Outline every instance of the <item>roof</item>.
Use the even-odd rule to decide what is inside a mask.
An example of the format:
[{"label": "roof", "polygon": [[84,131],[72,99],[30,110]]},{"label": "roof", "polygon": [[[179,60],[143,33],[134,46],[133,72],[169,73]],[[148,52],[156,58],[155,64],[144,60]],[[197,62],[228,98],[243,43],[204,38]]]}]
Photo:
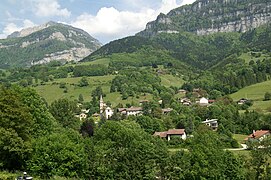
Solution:
[{"label": "roof", "polygon": [[206,119],[206,120],[201,123],[204,123],[217,122],[219,120],[217,119]]},{"label": "roof", "polygon": [[268,130],[258,130],[248,136],[245,140],[248,140],[250,138],[258,139],[264,135],[269,134],[270,134],[270,131]]},{"label": "roof", "polygon": [[163,132],[156,132],[152,135],[156,136],[160,136],[161,138],[166,137],[169,135],[183,135],[185,133],[185,129],[170,129],[170,130]]},{"label": "roof", "polygon": [[167,131],[167,135],[181,135],[185,133],[185,129],[171,129]]},{"label": "roof", "polygon": [[166,108],[161,110],[163,111],[161,112],[166,113],[170,112],[174,109],[170,108]]},{"label": "roof", "polygon": [[142,107],[131,107],[129,108],[118,108],[119,113],[120,112],[125,111],[142,111]]},{"label": "roof", "polygon": [[142,107],[131,107],[129,108],[125,109],[128,111],[142,111]]},{"label": "roof", "polygon": [[99,116],[101,115],[97,113],[93,113],[95,114],[91,115],[95,117],[95,116]]},{"label": "roof", "polygon": [[162,139],[162,137],[166,137],[167,136],[167,132],[156,132],[155,131],[154,136],[160,136]]}]

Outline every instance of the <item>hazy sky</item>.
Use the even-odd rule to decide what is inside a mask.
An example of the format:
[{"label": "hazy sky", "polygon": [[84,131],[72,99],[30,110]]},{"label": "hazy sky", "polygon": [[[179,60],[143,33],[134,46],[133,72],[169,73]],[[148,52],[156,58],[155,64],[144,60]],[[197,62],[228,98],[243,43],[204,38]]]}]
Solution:
[{"label": "hazy sky", "polygon": [[196,0],[106,0],[29,0],[1,0],[0,11],[0,38],[4,38],[8,35],[15,31],[21,30],[23,28],[30,27],[48,22],[49,21],[53,21],[65,23],[82,29],[86,31],[91,35],[104,43],[127,36],[132,35],[144,29],[147,22],[154,20],[160,12],[167,13],[172,9],[185,4],[193,3]]}]

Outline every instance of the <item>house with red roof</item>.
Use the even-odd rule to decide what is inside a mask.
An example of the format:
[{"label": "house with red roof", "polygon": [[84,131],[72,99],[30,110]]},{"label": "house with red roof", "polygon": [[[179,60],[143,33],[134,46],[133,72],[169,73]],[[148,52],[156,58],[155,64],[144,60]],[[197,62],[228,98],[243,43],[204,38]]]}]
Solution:
[{"label": "house with red roof", "polygon": [[185,129],[169,129],[168,131],[162,132],[156,132],[155,131],[154,136],[158,136],[162,138],[166,138],[168,141],[173,137],[178,137],[184,140],[187,138],[185,131]]},{"label": "house with red roof", "polygon": [[269,135],[270,137],[270,131],[268,130],[256,130],[258,131],[253,131],[252,135],[251,133],[246,139],[245,137],[245,141],[262,141],[263,139],[268,137]]}]

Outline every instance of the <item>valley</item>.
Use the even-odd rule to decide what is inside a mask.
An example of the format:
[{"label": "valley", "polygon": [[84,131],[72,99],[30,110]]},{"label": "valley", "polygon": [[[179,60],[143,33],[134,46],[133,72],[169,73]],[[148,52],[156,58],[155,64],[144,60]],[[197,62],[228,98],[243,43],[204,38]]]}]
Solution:
[{"label": "valley", "polygon": [[[146,28],[134,35],[111,41],[103,45],[84,30],[64,24],[51,21],[47,23],[15,32],[0,42],[0,179],[14,179],[26,170],[35,179],[176,179],[228,179],[251,180],[271,178],[271,112],[271,45],[270,2],[265,0],[197,0],[193,3],[172,9],[167,13],[158,15],[155,21],[147,23]],[[83,13],[77,20],[84,24],[93,17]],[[114,21],[106,27],[111,30]],[[62,12],[67,14],[67,9],[58,9]],[[91,29],[92,24],[87,24],[87,30]],[[108,8],[116,13],[113,8]]]}]

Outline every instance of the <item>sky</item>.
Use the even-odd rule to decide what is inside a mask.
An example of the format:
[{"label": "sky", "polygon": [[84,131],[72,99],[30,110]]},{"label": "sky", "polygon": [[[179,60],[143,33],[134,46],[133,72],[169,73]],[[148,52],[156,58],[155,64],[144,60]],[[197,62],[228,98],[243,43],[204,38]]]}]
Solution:
[{"label": "sky", "polygon": [[193,3],[196,0],[106,0],[28,0],[1,0],[0,11],[0,38],[2,39],[8,37],[6,36],[16,31],[20,31],[21,29],[43,24],[49,21],[53,21],[68,24],[84,30],[104,44],[114,40],[133,35],[138,32],[145,29],[147,22],[155,20],[156,18],[161,12],[166,14],[171,10],[182,5]]}]

